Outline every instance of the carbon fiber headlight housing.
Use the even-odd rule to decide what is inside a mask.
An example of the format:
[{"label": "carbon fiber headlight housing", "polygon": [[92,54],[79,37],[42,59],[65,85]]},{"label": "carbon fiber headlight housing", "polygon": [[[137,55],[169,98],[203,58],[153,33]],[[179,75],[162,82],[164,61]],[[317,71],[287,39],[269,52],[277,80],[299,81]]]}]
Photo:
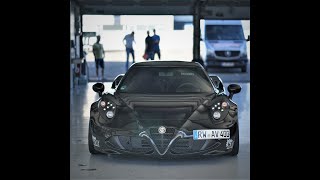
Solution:
[{"label": "carbon fiber headlight housing", "polygon": [[106,98],[101,98],[98,103],[98,107],[100,115],[104,120],[105,121],[101,120],[98,122],[102,123],[108,123],[112,122],[112,121],[116,115],[116,104],[110,100]]},{"label": "carbon fiber headlight housing", "polygon": [[221,121],[225,119],[228,114],[230,107],[228,98],[225,96],[219,96],[221,97],[217,97],[217,98],[213,103],[211,106],[211,115],[213,122]]}]

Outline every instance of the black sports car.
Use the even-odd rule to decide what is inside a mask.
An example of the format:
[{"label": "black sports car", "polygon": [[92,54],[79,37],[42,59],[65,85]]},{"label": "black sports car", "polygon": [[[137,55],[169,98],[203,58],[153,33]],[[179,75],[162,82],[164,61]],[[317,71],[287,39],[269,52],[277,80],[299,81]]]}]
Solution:
[{"label": "black sports car", "polygon": [[166,157],[192,155],[209,155],[224,154],[237,155],[239,150],[239,131],[237,111],[237,105],[231,100],[233,94],[241,92],[241,87],[235,83],[228,86],[229,95],[225,95],[225,90],[221,79],[217,76],[209,76],[201,65],[195,62],[169,61],[149,61],[133,64],[125,75],[120,75],[116,77],[112,85],[113,93],[103,93],[105,86],[101,83],[97,83],[93,85],[93,90],[99,94],[100,98],[91,105],[90,116],[88,141],[90,153],[95,154],[99,153],[116,154],[128,154],[150,156]]}]

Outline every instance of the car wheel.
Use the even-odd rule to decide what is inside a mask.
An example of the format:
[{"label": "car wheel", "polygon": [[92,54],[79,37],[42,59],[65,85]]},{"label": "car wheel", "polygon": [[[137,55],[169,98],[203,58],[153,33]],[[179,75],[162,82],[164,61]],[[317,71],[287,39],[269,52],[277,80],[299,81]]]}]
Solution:
[{"label": "car wheel", "polygon": [[234,145],[232,150],[230,154],[232,156],[236,156],[238,154],[239,150],[239,127],[237,123],[237,127],[236,132]]},{"label": "car wheel", "polygon": [[247,67],[245,66],[241,68],[241,72],[247,72]]},{"label": "car wheel", "polygon": [[89,122],[89,127],[88,140],[89,152],[92,154],[99,154],[99,152],[94,149],[93,140],[92,139],[92,135],[91,122]]}]

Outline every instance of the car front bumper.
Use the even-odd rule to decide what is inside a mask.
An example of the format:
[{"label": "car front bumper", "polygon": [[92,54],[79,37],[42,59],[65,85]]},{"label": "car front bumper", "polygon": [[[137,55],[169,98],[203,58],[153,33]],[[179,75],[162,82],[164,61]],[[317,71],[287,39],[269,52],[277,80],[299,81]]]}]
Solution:
[{"label": "car front bumper", "polygon": [[92,126],[91,128],[94,144],[95,144],[94,149],[102,153],[111,154],[120,154],[137,155],[159,157],[159,158],[192,156],[207,155],[220,155],[232,152],[233,142],[230,148],[230,141],[235,142],[235,135],[238,127],[234,125],[225,129],[230,129],[230,139],[219,139],[197,140],[193,140],[193,131],[181,130],[169,126],[167,130],[171,129],[171,133],[159,134],[153,132],[159,127],[151,127],[147,129],[135,130],[123,130],[106,127],[102,127],[91,122]]}]

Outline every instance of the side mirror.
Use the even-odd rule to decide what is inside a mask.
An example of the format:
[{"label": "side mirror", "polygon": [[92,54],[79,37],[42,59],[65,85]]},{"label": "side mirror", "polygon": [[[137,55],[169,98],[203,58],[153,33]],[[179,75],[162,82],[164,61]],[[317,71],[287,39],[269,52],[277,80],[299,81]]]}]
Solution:
[{"label": "side mirror", "polygon": [[121,74],[117,76],[114,80],[111,87],[113,89],[115,89],[119,84],[124,75],[125,74]]},{"label": "side mirror", "polygon": [[232,99],[233,95],[239,93],[241,90],[241,86],[237,84],[231,84],[228,86],[229,98],[230,99]]},{"label": "side mirror", "polygon": [[94,84],[92,88],[94,89],[92,90],[96,92],[100,95],[98,96],[101,97],[104,90],[104,85],[101,83],[98,83]]},{"label": "side mirror", "polygon": [[248,39],[247,37],[246,41],[250,41],[250,35],[248,35]]}]

